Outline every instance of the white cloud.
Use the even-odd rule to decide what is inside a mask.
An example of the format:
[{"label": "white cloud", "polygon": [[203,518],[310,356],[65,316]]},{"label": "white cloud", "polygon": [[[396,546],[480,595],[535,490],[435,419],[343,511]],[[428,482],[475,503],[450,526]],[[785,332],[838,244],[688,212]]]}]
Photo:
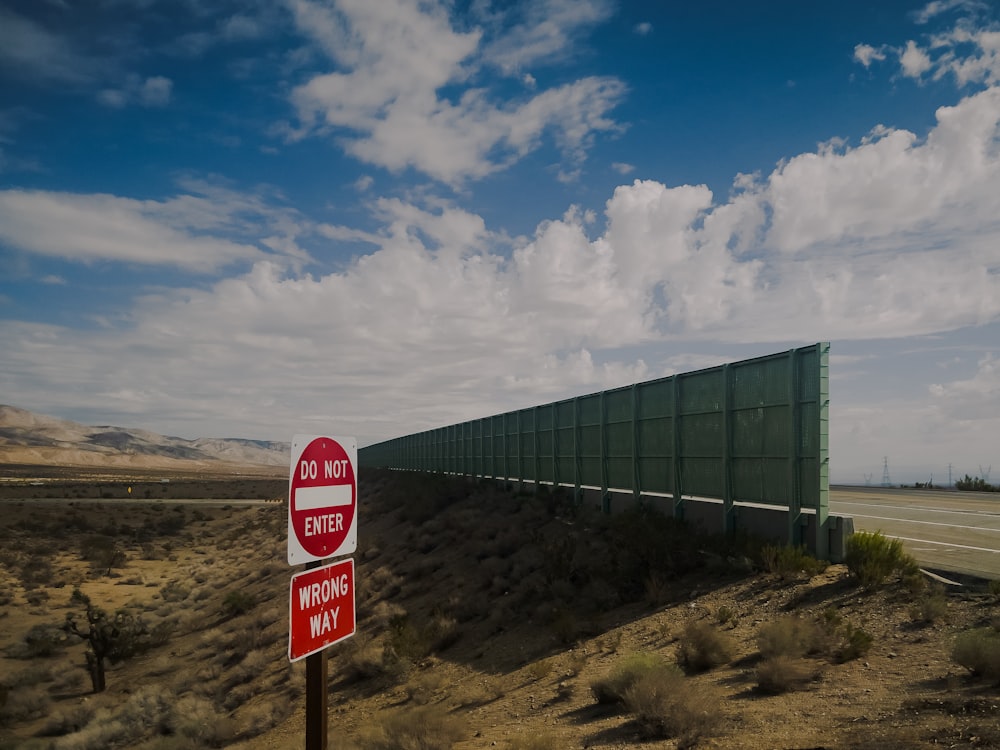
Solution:
[{"label": "white cloud", "polygon": [[640,22],[633,27],[633,32],[641,36],[645,36],[651,33],[653,29],[652,23],[647,22]]},{"label": "white cloud", "polygon": [[634,165],[622,162],[613,162],[612,167],[617,173],[624,175],[628,174],[634,171],[635,167]]},{"label": "white cloud", "polygon": [[[607,114],[624,94],[624,86],[614,78],[589,77],[542,91],[528,100],[496,103],[485,89],[467,85],[477,65],[484,61],[507,66],[496,47],[479,52],[482,31],[454,31],[443,9],[400,1],[375,5],[352,0],[339,6],[337,11],[306,0],[292,0],[299,28],[313,38],[343,71],[320,74],[293,90],[292,99],[302,127],[292,135],[335,134],[349,153],[366,162],[397,171],[411,167],[450,184],[492,173],[539,146],[545,132],[551,132],[573,168],[585,157],[595,133],[618,128]],[[550,13],[553,30],[598,16],[592,5],[553,2],[541,6]],[[544,31],[536,41],[537,48],[520,50],[531,59],[544,58],[565,43],[559,33]],[[462,93],[450,98],[441,95],[442,88],[457,85]]]},{"label": "white cloud", "polygon": [[1000,82],[1000,23],[982,23],[977,20],[976,12],[984,7],[978,3],[952,2],[948,3],[931,3],[924,11],[928,18],[955,7],[961,8],[969,14],[959,18],[953,27],[928,36],[925,44],[910,39],[903,48],[894,49],[884,46],[877,49],[865,44],[857,45],[854,58],[868,67],[872,59],[883,59],[888,50],[898,57],[903,75],[920,80],[926,73],[936,81],[951,75],[959,86],[974,84],[991,86]]},{"label": "white cloud", "polygon": [[535,65],[561,58],[571,53],[575,38],[583,31],[606,20],[614,10],[612,4],[606,0],[538,0],[512,7],[510,12],[519,12],[524,16],[511,25],[506,18],[499,18],[501,26],[494,38],[486,44],[482,52],[484,63],[498,67],[504,74],[513,75],[531,65]]},{"label": "white cloud", "polygon": [[19,75],[72,83],[82,83],[90,80],[99,69],[99,63],[79,52],[69,40],[45,29],[33,21],[0,6],[0,67],[8,67]]},{"label": "white cloud", "polygon": [[866,44],[859,44],[855,46],[854,55],[854,59],[866,67],[870,67],[873,61],[881,61],[886,59],[886,55],[885,48],[876,48]]},{"label": "white cloud", "polygon": [[138,96],[141,103],[146,106],[164,106],[169,103],[172,94],[173,84],[171,80],[162,76],[154,76],[146,79],[141,85],[138,90]]},{"label": "white cloud", "polygon": [[209,272],[239,261],[246,263],[263,258],[266,254],[259,246],[229,239],[249,230],[257,233],[255,240],[261,245],[275,250],[280,254],[301,260],[306,256],[293,242],[300,229],[286,212],[265,207],[259,199],[240,197],[224,189],[200,186],[201,195],[185,194],[163,201],[142,201],[109,195],[20,190],[0,191],[0,242],[23,252],[84,262],[103,260],[179,267],[198,272]]},{"label": "white cloud", "polygon": [[918,24],[925,24],[933,18],[956,8],[960,8],[967,11],[976,11],[984,8],[984,4],[978,0],[933,0],[923,8],[914,14],[914,21]]},{"label": "white cloud", "polygon": [[106,106],[119,109],[133,103],[148,107],[159,107],[166,106],[170,102],[173,90],[173,82],[168,78],[161,76],[154,76],[143,79],[135,74],[130,74],[121,88],[113,89],[104,89],[97,93],[98,101]]},{"label": "white cloud", "polygon": [[986,420],[1000,424],[1000,362],[990,353],[979,360],[976,372],[971,378],[944,383],[934,383],[928,389],[937,408],[944,412],[949,419],[962,422]]},{"label": "white cloud", "polygon": [[912,40],[909,40],[900,56],[900,62],[904,75],[915,78],[918,78],[930,69],[932,65],[929,55]]}]

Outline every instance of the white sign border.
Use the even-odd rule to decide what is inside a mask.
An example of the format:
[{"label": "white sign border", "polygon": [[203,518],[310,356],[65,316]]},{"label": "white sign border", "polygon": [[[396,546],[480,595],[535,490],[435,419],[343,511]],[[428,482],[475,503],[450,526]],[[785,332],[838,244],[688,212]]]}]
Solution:
[{"label": "white sign border", "polygon": [[[291,443],[287,511],[287,561],[291,566],[325,560],[330,558],[355,553],[357,546],[357,531],[359,511],[357,440],[353,437],[340,437],[328,435],[313,435],[295,434]],[[294,531],[292,519],[292,484],[297,465],[307,446],[316,439],[326,439],[338,443],[345,451],[350,461],[354,473],[355,489],[355,496],[354,500],[355,510],[349,530],[341,546],[330,554],[322,557],[315,556],[303,548]]]},{"label": "white sign border", "polygon": [[[292,575],[289,584],[289,637],[287,655],[290,662],[295,663],[322,651],[331,646],[355,636],[357,632],[357,596],[355,570],[356,566],[353,558],[345,558],[344,560],[336,561],[318,568],[311,568]],[[292,636],[293,630],[292,619],[294,615],[294,602],[293,597],[294,585],[297,578],[333,567],[343,565],[349,563],[350,568],[351,590],[353,599],[352,614],[352,624],[350,632],[309,652],[292,658]]]}]

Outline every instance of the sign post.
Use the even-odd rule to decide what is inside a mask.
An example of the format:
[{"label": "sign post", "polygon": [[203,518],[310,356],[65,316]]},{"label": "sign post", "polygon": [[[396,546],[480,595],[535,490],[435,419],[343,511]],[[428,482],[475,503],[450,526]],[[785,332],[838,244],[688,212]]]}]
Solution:
[{"label": "sign post", "polygon": [[306,659],[306,750],[327,750],[328,743],[326,647],[353,635],[356,627],[353,558],[323,567],[321,560],[355,552],[357,544],[357,444],[355,439],[297,435],[292,440],[288,506],[288,561],[290,565],[306,564],[306,571],[292,576],[290,588],[289,660]]}]

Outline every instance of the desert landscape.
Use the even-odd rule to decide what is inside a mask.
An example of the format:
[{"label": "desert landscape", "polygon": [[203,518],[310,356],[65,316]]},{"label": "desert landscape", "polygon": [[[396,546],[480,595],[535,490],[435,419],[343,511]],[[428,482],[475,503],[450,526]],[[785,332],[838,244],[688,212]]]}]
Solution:
[{"label": "desert landscape", "polygon": [[[480,481],[365,470],[360,476],[357,635],[328,649],[331,748],[509,748],[513,750],[572,748],[851,748],[1000,747],[1000,669],[995,661],[1000,634],[1000,586],[984,580],[946,588],[911,569],[893,569],[883,582],[865,586],[843,565],[829,565],[751,539],[709,539],[654,513],[638,510],[611,517],[571,505],[562,493],[529,494]],[[7,472],[0,488],[0,748],[294,748],[304,746],[304,663],[287,660],[289,567],[285,559],[287,478],[176,475],[164,483],[161,470],[118,477],[23,466]],[[106,663],[106,689],[95,693],[86,655],[89,643],[75,632],[99,609],[133,639]]]}]

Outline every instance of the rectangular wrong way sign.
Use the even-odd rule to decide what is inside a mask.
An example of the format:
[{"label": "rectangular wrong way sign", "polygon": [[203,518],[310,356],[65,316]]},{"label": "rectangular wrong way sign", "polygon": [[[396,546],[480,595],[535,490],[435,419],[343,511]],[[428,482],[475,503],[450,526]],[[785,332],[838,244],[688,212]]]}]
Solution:
[{"label": "rectangular wrong way sign", "polygon": [[290,582],[289,658],[293,663],[355,634],[356,622],[354,569],[354,559],[347,559],[323,567],[315,568],[293,575]]}]

